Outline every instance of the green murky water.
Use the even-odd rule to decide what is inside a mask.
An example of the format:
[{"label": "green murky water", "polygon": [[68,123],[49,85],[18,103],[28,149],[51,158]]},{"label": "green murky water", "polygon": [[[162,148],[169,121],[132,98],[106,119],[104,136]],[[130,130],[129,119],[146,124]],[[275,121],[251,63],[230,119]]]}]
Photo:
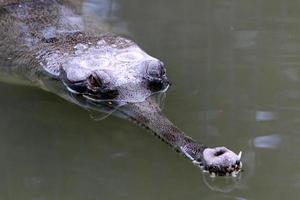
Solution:
[{"label": "green murky water", "polygon": [[244,173],[236,182],[222,178],[212,180],[205,176],[194,166],[144,130],[126,121],[114,117],[98,122],[91,120],[86,111],[53,95],[34,88],[0,84],[0,199],[7,200],[31,199],[52,200],[141,199],[145,200],[188,199],[234,199],[238,200],[259,199],[299,199],[300,191],[300,50],[300,3],[296,1],[272,0],[215,1],[209,0],[154,0],[150,1],[132,0],[95,0],[84,2],[86,11],[95,13],[109,21],[114,27],[114,31],[127,32],[150,54],[163,60],[168,67],[168,74],[174,83],[166,98],[165,112],[171,120],[187,133],[196,139],[210,145],[225,145],[236,151],[243,150]]}]

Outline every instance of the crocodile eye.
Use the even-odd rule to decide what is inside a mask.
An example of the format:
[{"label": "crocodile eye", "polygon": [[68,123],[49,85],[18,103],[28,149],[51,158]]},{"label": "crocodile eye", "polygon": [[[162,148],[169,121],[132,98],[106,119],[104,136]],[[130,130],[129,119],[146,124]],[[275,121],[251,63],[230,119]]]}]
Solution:
[{"label": "crocodile eye", "polygon": [[110,100],[114,99],[119,95],[119,91],[111,86],[111,79],[108,74],[102,71],[96,71],[96,72],[91,74],[87,79],[87,84],[88,88],[87,95],[93,99],[103,99]]},{"label": "crocodile eye", "polygon": [[166,76],[166,71],[163,63],[155,60],[156,61],[148,61],[146,65],[146,75],[144,78],[146,79],[147,87],[150,91],[155,92],[161,91],[166,88],[170,84]]},{"label": "crocodile eye", "polygon": [[151,80],[148,84],[148,89],[153,92],[156,92],[162,90],[165,86],[164,81],[159,79],[155,79]]},{"label": "crocodile eye", "polygon": [[94,75],[93,74],[89,76],[87,80],[88,82],[88,86],[93,90],[99,90],[101,88],[102,84],[100,80]]}]

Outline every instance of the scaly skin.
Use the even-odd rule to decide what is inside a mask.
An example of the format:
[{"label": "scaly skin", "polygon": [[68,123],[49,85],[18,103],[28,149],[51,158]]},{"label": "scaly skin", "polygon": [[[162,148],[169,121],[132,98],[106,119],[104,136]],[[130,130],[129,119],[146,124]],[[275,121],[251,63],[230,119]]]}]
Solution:
[{"label": "scaly skin", "polygon": [[158,105],[152,100],[151,96],[157,93],[165,92],[169,85],[165,72],[165,68],[162,62],[148,55],[135,43],[129,39],[105,32],[99,25],[92,27],[88,26],[82,17],[76,13],[75,7],[65,1],[47,0],[8,0],[0,2],[0,78],[5,81],[33,85],[54,93],[82,107],[90,109],[109,113],[114,111],[115,114],[131,120],[150,130],[205,171],[209,171],[213,175],[235,175],[241,170],[240,154],[238,155],[224,147],[209,148],[197,142],[183,133],[163,115]]}]

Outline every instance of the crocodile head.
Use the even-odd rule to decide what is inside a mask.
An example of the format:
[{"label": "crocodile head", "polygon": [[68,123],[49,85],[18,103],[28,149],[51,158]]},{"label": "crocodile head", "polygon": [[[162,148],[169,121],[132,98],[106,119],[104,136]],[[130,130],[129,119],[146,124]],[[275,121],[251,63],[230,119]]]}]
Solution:
[{"label": "crocodile head", "polygon": [[122,37],[114,37],[113,39],[109,38],[100,39],[95,45],[77,43],[74,48],[75,52],[61,65],[59,76],[63,84],[74,101],[81,106],[86,108],[114,114],[130,119],[150,129],[163,140],[181,152],[195,164],[199,166],[203,166],[203,170],[219,175],[234,175],[240,171],[240,157],[234,153],[223,147],[219,148],[206,148],[187,136],[181,131],[162,114],[159,107],[152,97],[156,94],[163,94],[168,88],[170,84],[167,78],[164,64],[159,60],[150,56],[146,53],[133,42]]},{"label": "crocodile head", "polygon": [[66,87],[77,101],[95,109],[98,109],[100,105],[122,106],[131,103],[143,102],[150,96],[156,93],[166,91],[169,85],[169,82],[166,76],[166,70],[164,64],[159,60],[146,54],[140,47],[130,40],[122,37],[114,37],[113,39],[104,37],[94,45],[84,44],[80,43],[74,46],[75,51],[73,55],[66,60],[62,65],[60,69],[60,78]]}]

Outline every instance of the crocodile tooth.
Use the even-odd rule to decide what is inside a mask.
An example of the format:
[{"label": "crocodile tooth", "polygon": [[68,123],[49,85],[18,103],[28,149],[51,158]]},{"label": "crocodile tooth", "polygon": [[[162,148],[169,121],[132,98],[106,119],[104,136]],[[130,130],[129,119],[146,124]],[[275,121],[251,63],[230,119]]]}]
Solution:
[{"label": "crocodile tooth", "polygon": [[241,160],[242,152],[241,150],[238,155],[239,160]]},{"label": "crocodile tooth", "polygon": [[234,171],[231,173],[232,177],[237,177],[237,173],[238,172]]},{"label": "crocodile tooth", "polygon": [[213,172],[211,172],[210,175],[211,178],[215,178],[216,176],[217,175]]}]

